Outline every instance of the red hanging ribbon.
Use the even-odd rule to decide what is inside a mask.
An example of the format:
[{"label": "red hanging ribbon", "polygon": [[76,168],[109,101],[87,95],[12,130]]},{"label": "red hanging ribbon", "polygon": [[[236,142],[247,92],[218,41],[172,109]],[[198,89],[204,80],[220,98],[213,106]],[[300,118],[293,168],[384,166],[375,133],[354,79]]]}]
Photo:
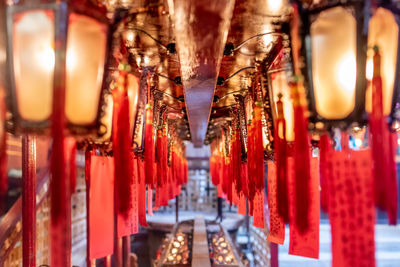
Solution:
[{"label": "red hanging ribbon", "polygon": [[374,161],[375,193],[375,199],[377,206],[385,210],[388,214],[389,224],[397,224],[397,203],[398,199],[397,186],[397,173],[394,171],[396,167],[394,159],[395,155],[393,152],[393,141],[387,122],[387,118],[384,114],[383,109],[383,101],[382,80],[380,70],[381,57],[378,48],[374,47],[375,53],[373,59],[373,63],[374,69],[372,83],[372,112],[370,115],[370,134],[372,153]]},{"label": "red hanging ribbon", "polygon": [[145,141],[144,154],[145,164],[146,184],[147,184],[154,188],[154,179],[156,170],[155,168],[155,143],[154,145],[155,140],[154,136],[153,119],[153,108],[151,104],[150,104],[152,100],[151,96],[150,81],[150,72],[148,75],[148,83],[147,81],[148,89],[148,103],[146,107],[146,112],[145,135]]},{"label": "red hanging ribbon", "polygon": [[133,168],[130,154],[131,140],[129,120],[129,100],[126,88],[127,79],[124,79],[122,87],[113,91],[114,108],[113,119],[113,145],[115,165],[115,176],[116,196],[116,200],[118,212],[127,217],[131,208],[132,196],[132,185],[133,181],[132,172]]},{"label": "red hanging ribbon", "polygon": [[90,169],[90,174],[87,178],[87,183],[90,187],[87,189],[88,209],[88,242],[89,250],[88,258],[93,259],[105,257],[114,253],[114,189],[114,162],[113,158],[109,157],[91,156],[88,151],[85,168]]},{"label": "red hanging ribbon", "polygon": [[295,220],[300,232],[306,232],[309,226],[308,215],[310,212],[310,199],[311,195],[309,185],[311,179],[310,166],[310,142],[308,132],[308,121],[304,113],[304,108],[302,104],[302,95],[300,91],[300,83],[296,81],[290,84],[293,101],[294,117],[294,130],[295,134],[294,147],[294,153],[295,183],[296,209]]},{"label": "red hanging ribbon", "polygon": [[328,185],[329,181],[327,177],[328,176],[327,172],[328,168],[327,166],[329,159],[329,153],[331,153],[333,149],[332,146],[330,138],[327,134],[326,134],[321,137],[319,144],[320,156],[320,176],[321,198],[321,207],[323,211],[328,212]]},{"label": "red hanging ribbon", "polygon": [[274,134],[275,157],[277,176],[277,182],[276,186],[277,192],[277,203],[276,201],[278,211],[280,215],[286,223],[289,222],[289,202],[288,198],[287,163],[287,154],[286,131],[286,124],[284,116],[283,104],[280,98],[277,103],[277,118],[275,122]]},{"label": "red hanging ribbon", "polygon": [[139,158],[136,159],[136,160],[138,168],[139,186],[138,184],[138,203],[139,207],[138,212],[138,216],[140,225],[146,227],[148,226],[146,219],[146,195],[145,168],[145,164],[143,160]]}]

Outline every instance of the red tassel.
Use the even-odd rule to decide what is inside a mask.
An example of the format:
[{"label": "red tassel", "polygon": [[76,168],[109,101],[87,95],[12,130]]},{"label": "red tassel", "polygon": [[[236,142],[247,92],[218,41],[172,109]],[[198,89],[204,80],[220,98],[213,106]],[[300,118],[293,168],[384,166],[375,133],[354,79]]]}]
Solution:
[{"label": "red tassel", "polygon": [[388,128],[387,119],[383,112],[382,80],[380,73],[380,63],[381,59],[378,48],[374,46],[375,53],[373,59],[374,70],[372,82],[372,112],[370,115],[370,123],[371,145],[374,164],[375,201],[377,206],[385,210],[388,214],[389,224],[397,224],[397,208],[393,205],[397,205],[397,175],[395,171],[396,167],[394,159],[393,147],[391,135]]},{"label": "red tassel", "polygon": [[277,173],[277,185],[276,183],[277,191],[277,207],[279,214],[283,219],[285,223],[289,222],[289,210],[288,187],[287,164],[287,154],[286,131],[286,124],[284,116],[283,108],[283,104],[280,98],[276,103],[277,105],[278,115],[275,123],[274,134],[275,158]]},{"label": "red tassel", "polygon": [[153,111],[151,105],[148,105],[146,109],[146,113],[145,136],[145,146],[144,150],[145,164],[146,180],[146,184],[151,185],[149,186],[154,187],[154,180],[153,182],[154,174],[154,164],[155,160],[154,141],[153,117]]},{"label": "red tassel", "polygon": [[264,175],[264,150],[263,143],[262,128],[262,124],[261,120],[262,114],[261,103],[256,103],[254,110],[254,156],[253,161],[254,159],[255,177],[255,186],[258,191],[263,191],[265,186]]},{"label": "red tassel", "polygon": [[[162,130],[158,128],[157,133],[156,149],[157,157],[157,162],[158,160],[157,169],[157,175],[156,179],[157,187],[161,187],[164,183],[165,185],[165,180],[163,167],[163,160],[164,148],[163,143]],[[158,192],[157,190],[156,193]]]},{"label": "red tassel", "polygon": [[248,143],[248,153],[247,151],[248,157],[248,197],[250,202],[252,202],[255,196],[256,189],[255,184],[255,179],[256,175],[255,175],[254,154],[254,122],[250,121],[248,125],[248,139],[247,137]]},{"label": "red tassel", "polygon": [[324,212],[328,212],[328,184],[329,182],[327,174],[328,166],[327,167],[329,157],[329,153],[331,153],[333,149],[332,148],[331,140],[327,134],[326,134],[321,137],[319,146],[320,152],[320,171],[321,201],[321,207]]},{"label": "red tassel", "polygon": [[[127,92],[118,89],[113,91],[114,102],[113,137],[113,143],[115,167],[115,175],[116,197],[118,212],[123,215],[128,216],[132,201],[132,192],[131,192],[133,180],[132,171],[133,173],[133,168],[130,153],[131,140],[130,139],[129,110],[129,100]],[[125,87],[126,80],[123,86]]]},{"label": "red tassel", "polygon": [[299,84],[298,82],[292,82],[291,86],[293,102],[294,116],[294,124],[295,138],[294,145],[295,179],[295,190],[296,210],[295,219],[301,233],[307,231],[309,224],[308,217],[309,219],[310,193],[310,189],[309,187],[311,179],[310,168],[310,142],[308,134],[308,121],[304,114],[304,109],[301,103],[301,98]]},{"label": "red tassel", "polygon": [[136,160],[137,165],[139,181],[138,186],[138,203],[139,207],[138,212],[138,216],[140,225],[146,227],[148,226],[146,219],[146,193],[145,172],[145,165],[144,161],[138,158]]},{"label": "red tassel", "polygon": [[[7,137],[7,133],[2,129],[1,128],[2,132],[0,142],[0,195],[4,195],[7,194],[8,190],[8,177],[7,158],[7,145],[6,141]],[[4,119],[6,116],[6,109],[5,105],[4,98],[2,95],[0,98],[0,117]]]}]

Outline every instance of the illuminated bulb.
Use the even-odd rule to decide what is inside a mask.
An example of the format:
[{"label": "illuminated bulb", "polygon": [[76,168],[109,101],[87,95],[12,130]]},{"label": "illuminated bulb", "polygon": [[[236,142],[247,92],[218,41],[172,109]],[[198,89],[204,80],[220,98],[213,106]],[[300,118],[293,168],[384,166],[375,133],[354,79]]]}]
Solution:
[{"label": "illuminated bulb", "polygon": [[179,235],[178,237],[177,235],[177,240],[179,241],[183,241],[184,240],[183,236]]},{"label": "illuminated bulb", "polygon": [[133,31],[130,31],[126,32],[126,40],[128,43],[132,43],[134,39],[134,35]]},{"label": "illuminated bulb", "polygon": [[175,241],[173,244],[175,248],[179,248],[181,245],[179,242]]},{"label": "illuminated bulb", "polygon": [[276,13],[281,10],[283,5],[283,1],[281,0],[268,0],[267,3],[268,8],[270,12],[275,13]]},{"label": "illuminated bulb", "polygon": [[373,75],[373,60],[372,58],[368,58],[366,64],[366,76],[367,80],[372,81]]},{"label": "illuminated bulb", "polygon": [[44,47],[38,52],[38,61],[43,68],[44,69],[47,71],[52,71],[54,70],[55,62],[55,53],[52,47],[48,46]]},{"label": "illuminated bulb", "polygon": [[[263,41],[265,46],[268,46],[273,40],[273,36],[270,34],[267,34],[263,35]],[[268,33],[272,32],[272,31],[271,27],[268,26],[264,28],[264,33]]]},{"label": "illuminated bulb", "polygon": [[337,78],[339,83],[346,91],[350,93],[354,90],[356,79],[356,61],[354,55],[350,54],[348,54],[338,63]]},{"label": "illuminated bulb", "polygon": [[67,56],[66,60],[67,68],[68,70],[72,70],[76,68],[77,64],[77,60],[76,53],[74,52],[75,51],[71,49],[67,51]]},{"label": "illuminated bulb", "polygon": [[141,65],[141,58],[140,57],[136,57],[136,61],[138,67],[139,66]]},{"label": "illuminated bulb", "polygon": [[144,63],[145,65],[149,64],[150,60],[149,57],[145,56],[144,57]]},{"label": "illuminated bulb", "polygon": [[169,257],[168,255],[168,261],[170,261],[170,262],[174,260],[174,258],[171,254]]},{"label": "illuminated bulb", "polygon": [[171,251],[172,254],[177,254],[178,250],[175,248],[174,247]]},{"label": "illuminated bulb", "polygon": [[361,147],[362,145],[362,140],[357,138],[356,140],[355,138],[355,144],[357,147]]}]

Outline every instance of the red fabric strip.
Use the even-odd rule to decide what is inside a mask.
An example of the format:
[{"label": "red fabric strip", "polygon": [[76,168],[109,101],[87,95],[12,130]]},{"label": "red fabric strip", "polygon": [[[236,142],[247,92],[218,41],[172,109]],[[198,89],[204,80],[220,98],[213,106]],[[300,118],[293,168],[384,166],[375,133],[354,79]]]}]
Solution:
[{"label": "red fabric strip", "polygon": [[293,166],[294,162],[294,158],[290,157],[288,159],[288,165],[289,195],[290,237],[289,250],[289,254],[319,259],[319,234],[320,212],[320,203],[319,180],[319,165],[318,158],[312,158],[311,165],[312,175],[311,173],[311,178],[308,182],[306,190],[309,194],[308,198],[309,200],[310,206],[306,214],[302,214],[308,222],[308,227],[306,231],[303,230],[296,219],[295,221],[296,214],[299,210],[296,205],[302,204],[296,201],[295,191],[295,175]]},{"label": "red fabric strip", "polygon": [[239,213],[237,214],[246,215],[246,198],[243,193],[241,193],[239,199],[238,212]]},{"label": "red fabric strip", "polygon": [[270,227],[270,231],[267,240],[274,243],[281,244],[281,246],[284,242],[285,236],[285,224],[283,218],[278,211],[278,200],[277,193],[278,195],[277,184],[277,172],[275,163],[271,162],[268,162],[268,203],[269,211]]},{"label": "red fabric strip", "polygon": [[140,225],[145,227],[148,226],[146,219],[146,193],[145,172],[145,165],[143,160],[139,159],[137,159],[138,169],[139,182],[138,191],[138,200],[139,208],[138,213],[139,221]]},{"label": "red fabric strip", "polygon": [[89,244],[89,258],[92,259],[104,257],[113,254],[114,234],[114,160],[110,157],[91,156],[90,171],[89,208],[89,237],[90,235]]},{"label": "red fabric strip", "polygon": [[113,93],[114,104],[113,125],[113,143],[115,166],[115,184],[117,192],[116,193],[116,201],[119,213],[124,216],[128,217],[131,206],[132,198],[132,164],[133,164],[130,153],[131,139],[130,135],[129,114],[129,98],[126,91],[114,90]]},{"label": "red fabric strip", "polygon": [[153,211],[152,203],[153,201],[152,202],[153,198],[153,190],[149,189],[151,190],[148,190],[148,196],[147,194],[148,202],[148,213],[150,216],[154,216]]},{"label": "red fabric strip", "polygon": [[132,202],[130,203],[128,213],[127,211],[128,216],[125,216],[125,214],[119,213],[117,215],[117,234],[118,238],[131,235],[132,234],[137,233],[138,229],[138,225],[137,220],[138,220],[137,199],[137,165],[135,161],[135,157],[134,152],[130,152],[131,159],[133,168],[131,173],[132,177],[131,189],[132,195]]}]

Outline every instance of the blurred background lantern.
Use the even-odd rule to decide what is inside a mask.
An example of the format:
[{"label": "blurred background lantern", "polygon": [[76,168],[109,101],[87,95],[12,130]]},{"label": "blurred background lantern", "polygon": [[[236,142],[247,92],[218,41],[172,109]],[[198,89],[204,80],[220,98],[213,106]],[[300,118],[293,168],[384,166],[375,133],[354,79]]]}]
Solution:
[{"label": "blurred background lantern", "polygon": [[53,111],[53,98],[55,91],[65,89],[65,114],[66,124],[70,134],[77,135],[87,135],[100,129],[104,135],[107,129],[99,128],[103,105],[105,67],[108,56],[109,46],[108,26],[110,21],[106,16],[106,10],[102,9],[88,1],[64,1],[23,1],[7,7],[8,60],[10,83],[8,94],[8,102],[11,113],[11,130],[18,132],[31,132],[42,133],[49,128],[51,118]]},{"label": "blurred background lantern", "polygon": [[137,90],[136,105],[135,111],[131,113],[134,114],[135,118],[133,126],[133,130],[132,143],[133,148],[136,153],[143,153],[144,151],[145,126],[146,120],[146,107],[148,103],[148,88],[150,85],[151,80],[149,77],[150,70],[146,68],[142,70],[139,81]]},{"label": "blurred background lantern", "polygon": [[[277,101],[279,100],[279,96],[281,97],[280,100],[282,101],[285,120],[286,126],[286,140],[290,142],[294,142],[294,113],[292,101],[291,96],[291,89],[289,86],[287,78],[287,74],[284,69],[279,69],[277,70],[270,70],[268,74],[269,96],[271,100],[271,111],[274,121],[276,120],[278,112],[277,105]],[[276,127],[275,123],[273,127]]]},{"label": "blurred background lantern", "polygon": [[[383,109],[384,116],[390,116],[391,122],[400,118],[400,114],[396,114],[399,110],[400,96],[400,78],[399,73],[400,69],[399,44],[399,34],[400,10],[393,2],[395,1],[382,1],[382,5],[375,10],[369,22],[368,47],[378,46],[381,57],[381,70],[380,74],[382,79]],[[367,56],[366,76],[369,83],[366,95],[366,111],[371,114],[372,106],[372,89],[371,84],[373,73],[373,50],[369,48]]]},{"label": "blurred background lantern", "polygon": [[344,127],[353,122],[363,122],[366,84],[366,60],[367,34],[365,25],[365,1],[342,1],[326,6],[319,4],[308,6],[306,10],[299,4],[299,10],[303,25],[301,35],[302,41],[301,54],[303,58],[302,71],[305,81],[309,103],[310,116],[309,121],[319,127],[324,126],[318,122],[326,123],[328,127],[333,126]]}]

